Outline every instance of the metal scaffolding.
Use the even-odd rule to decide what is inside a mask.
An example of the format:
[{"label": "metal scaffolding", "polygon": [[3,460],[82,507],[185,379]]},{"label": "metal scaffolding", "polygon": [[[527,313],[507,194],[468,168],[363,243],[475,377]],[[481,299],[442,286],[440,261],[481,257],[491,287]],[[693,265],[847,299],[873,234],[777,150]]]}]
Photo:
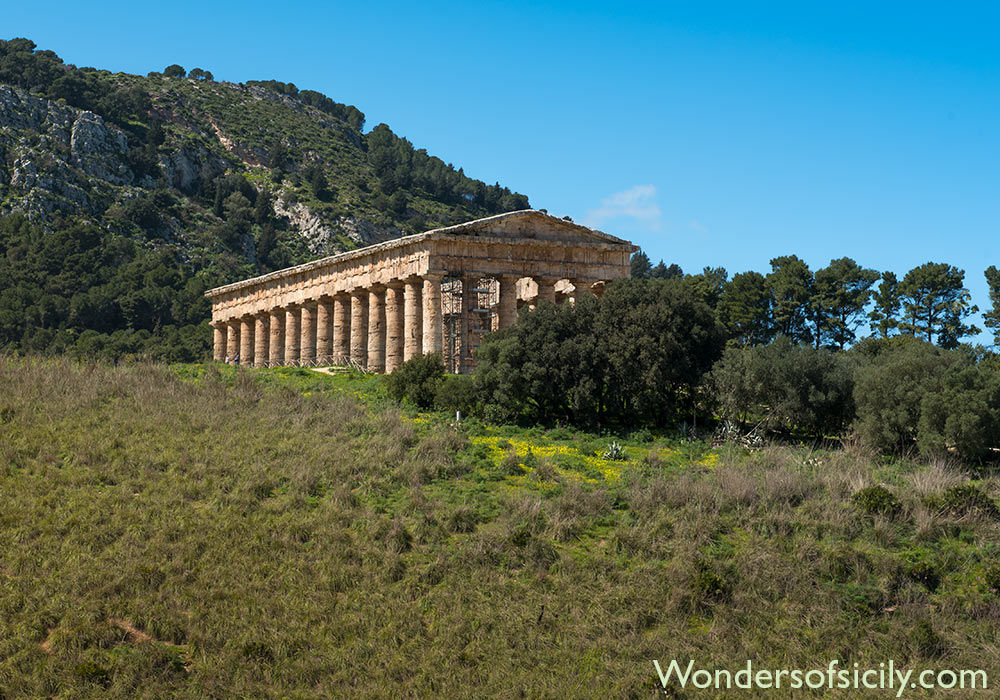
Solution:
[{"label": "metal scaffolding", "polygon": [[[442,306],[444,326],[443,357],[446,371],[452,373],[468,373],[474,368],[473,352],[479,345],[484,335],[498,328],[499,321],[497,310],[499,299],[499,282],[492,278],[464,278],[453,274],[442,279]],[[462,304],[466,294],[470,295],[467,304]],[[467,291],[464,287],[466,281],[471,282]]]}]

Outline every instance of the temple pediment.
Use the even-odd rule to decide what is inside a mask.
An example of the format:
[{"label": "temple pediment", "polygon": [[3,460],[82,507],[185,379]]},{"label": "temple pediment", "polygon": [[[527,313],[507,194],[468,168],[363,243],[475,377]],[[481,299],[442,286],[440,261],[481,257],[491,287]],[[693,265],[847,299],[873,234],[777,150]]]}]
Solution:
[{"label": "temple pediment", "polygon": [[427,234],[446,234],[476,237],[485,237],[503,240],[508,238],[512,241],[536,240],[557,242],[569,244],[592,245],[596,243],[630,245],[629,242],[611,235],[568,220],[559,218],[538,210],[520,210],[475,220],[458,225],[431,230]]}]

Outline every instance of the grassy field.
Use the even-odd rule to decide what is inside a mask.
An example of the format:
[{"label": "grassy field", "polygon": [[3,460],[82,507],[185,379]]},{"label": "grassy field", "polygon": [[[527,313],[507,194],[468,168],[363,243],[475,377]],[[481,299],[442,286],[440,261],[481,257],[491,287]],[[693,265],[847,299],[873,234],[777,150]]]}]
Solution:
[{"label": "grassy field", "polygon": [[[714,691],[661,689],[652,660],[695,659],[701,667],[825,668],[830,660],[875,667],[889,660],[916,667],[997,670],[1000,611],[1000,523],[990,506],[1000,487],[990,475],[971,478],[944,465],[877,459],[851,448],[826,451],[779,445],[753,451],[646,434],[627,439],[557,430],[497,428],[399,409],[388,400],[377,377],[326,377],[306,370],[237,371],[221,366],[79,365],[62,360],[7,359],[0,368],[0,697],[209,698],[587,698],[716,697]],[[800,697],[805,693],[735,690],[722,697]],[[623,459],[602,459],[612,439],[623,443]],[[858,697],[857,690],[834,691],[826,697]],[[935,697],[934,692],[914,690],[904,697]],[[988,697],[955,690],[947,697]],[[858,492],[879,483],[885,491]]]}]

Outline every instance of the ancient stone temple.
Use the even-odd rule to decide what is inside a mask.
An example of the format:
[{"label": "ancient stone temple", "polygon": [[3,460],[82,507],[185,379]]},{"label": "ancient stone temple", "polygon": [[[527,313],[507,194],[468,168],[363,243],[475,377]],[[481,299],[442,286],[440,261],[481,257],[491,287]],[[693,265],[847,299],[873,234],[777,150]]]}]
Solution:
[{"label": "ancient stone temple", "polygon": [[389,372],[419,353],[441,352],[449,372],[467,372],[473,369],[473,352],[483,334],[514,323],[520,308],[543,302],[564,303],[581,294],[600,295],[608,282],[630,275],[630,255],[637,248],[627,241],[535,210],[522,210],[411,235],[216,288],[205,293],[212,303],[214,358],[253,367],[351,365],[375,372]]}]

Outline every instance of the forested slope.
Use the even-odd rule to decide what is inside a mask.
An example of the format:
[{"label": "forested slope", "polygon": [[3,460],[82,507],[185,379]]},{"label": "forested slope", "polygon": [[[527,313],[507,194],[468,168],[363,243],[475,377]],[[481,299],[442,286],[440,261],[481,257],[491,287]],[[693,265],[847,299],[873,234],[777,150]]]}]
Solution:
[{"label": "forested slope", "polygon": [[205,288],[420,230],[529,206],[527,196],[475,180],[396,135],[383,123],[366,133],[364,113],[319,93],[271,80],[239,84],[215,81],[209,71],[170,66],[162,73],[140,76],[72,66],[25,38],[0,43],[0,347],[31,351],[75,351],[115,356],[137,352],[174,359],[195,359],[207,345],[207,306],[197,301]]}]

